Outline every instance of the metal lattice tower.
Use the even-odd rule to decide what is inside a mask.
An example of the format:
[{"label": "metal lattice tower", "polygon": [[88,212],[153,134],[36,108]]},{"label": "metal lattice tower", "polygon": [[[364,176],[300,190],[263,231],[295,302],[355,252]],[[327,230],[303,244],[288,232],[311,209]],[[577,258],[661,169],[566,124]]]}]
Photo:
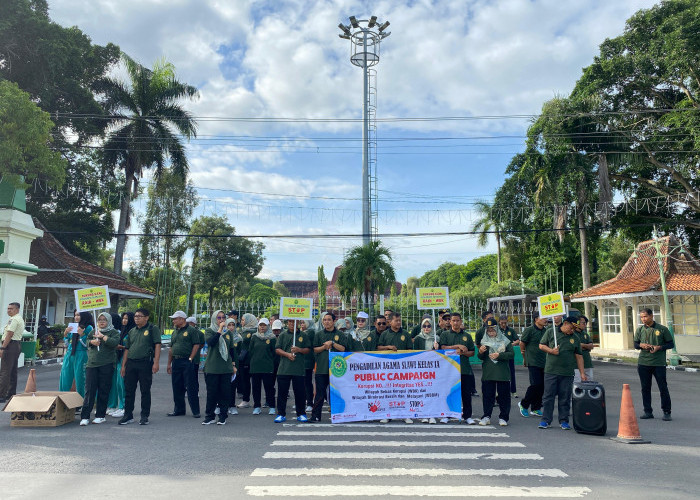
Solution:
[{"label": "metal lattice tower", "polygon": [[377,72],[371,68],[379,63],[380,44],[383,39],[391,34],[384,30],[391,24],[387,21],[381,24],[377,20],[377,16],[373,16],[368,20],[359,20],[354,16],[349,16],[350,26],[339,24],[342,33],[340,37],[351,41],[351,63],[363,69],[363,143],[362,166],[362,224],[363,244],[368,244],[372,239],[376,239],[378,233],[377,158],[376,154],[377,146],[376,106],[377,100]]}]

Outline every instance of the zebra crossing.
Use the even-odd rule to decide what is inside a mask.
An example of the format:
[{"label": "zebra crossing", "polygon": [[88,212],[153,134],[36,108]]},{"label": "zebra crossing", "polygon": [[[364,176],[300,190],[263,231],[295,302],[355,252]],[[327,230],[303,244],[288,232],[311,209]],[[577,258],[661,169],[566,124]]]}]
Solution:
[{"label": "zebra crossing", "polygon": [[545,458],[536,453],[529,453],[523,443],[514,440],[505,432],[492,426],[434,425],[423,424],[405,425],[401,423],[305,424],[288,423],[282,425],[262,457],[266,466],[252,470],[245,487],[246,495],[253,497],[369,497],[388,496],[410,498],[419,497],[582,498],[592,491],[587,486],[567,484],[568,475],[560,469],[540,467]]}]

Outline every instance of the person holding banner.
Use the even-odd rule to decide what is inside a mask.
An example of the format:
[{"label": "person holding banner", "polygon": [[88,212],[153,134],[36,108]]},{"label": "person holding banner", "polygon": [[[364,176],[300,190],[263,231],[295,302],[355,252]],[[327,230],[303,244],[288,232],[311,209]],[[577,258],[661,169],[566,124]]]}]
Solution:
[{"label": "person holding banner", "polygon": [[429,317],[423,319],[420,326],[421,330],[419,334],[414,338],[413,347],[414,350],[434,350],[439,349],[440,338],[434,330],[433,327],[432,321]]},{"label": "person holding banner", "polygon": [[246,313],[242,315],[241,326],[241,335],[243,339],[241,346],[239,357],[239,363],[237,377],[239,381],[238,387],[242,400],[237,406],[239,408],[246,408],[250,407],[251,384],[250,367],[250,342],[253,335],[257,332],[258,326],[258,320],[252,313]]},{"label": "person holding banner", "polygon": [[127,425],[134,422],[133,413],[135,402],[135,393],[138,384],[140,389],[141,399],[141,408],[140,425],[148,425],[151,406],[151,390],[153,375],[159,371],[159,365],[161,346],[161,333],[157,326],[149,322],[150,312],[144,308],[138,308],[133,315],[136,325],[127,335],[124,340],[125,350],[121,372],[125,385],[125,401],[124,416],[118,421],[119,425]]},{"label": "person holding banner", "polygon": [[286,410],[289,388],[291,383],[295,401],[295,409],[298,422],[308,422],[305,410],[305,389],[304,384],[305,362],[305,356],[310,350],[310,342],[307,334],[296,328],[296,320],[288,320],[288,323],[292,323],[292,327],[282,332],[276,342],[276,354],[280,357],[280,361],[277,376],[278,389],[277,394],[277,416],[273,422],[278,423],[286,422]]},{"label": "person holding banner", "polygon": [[343,334],[335,328],[335,324],[336,318],[334,313],[326,312],[322,318],[322,323],[323,329],[315,332],[313,344],[316,362],[316,373],[315,377],[316,389],[312,413],[311,422],[321,422],[323,402],[327,399],[327,390],[329,386],[329,351],[336,351],[343,352],[347,350],[347,340]]},{"label": "person holding banner", "polygon": [[487,320],[485,336],[482,337],[478,357],[483,361],[482,368],[482,381],[483,415],[478,424],[483,426],[490,425],[492,412],[497,398],[499,409],[499,426],[508,426],[511,402],[509,390],[510,382],[510,376],[509,361],[514,358],[514,352],[512,342],[499,330],[499,326],[495,319],[491,318]]},{"label": "person holding banner", "polygon": [[386,350],[396,351],[401,350],[413,350],[413,344],[410,334],[402,328],[402,320],[400,312],[393,312],[389,324],[390,328],[384,331],[381,335],[378,342],[377,348],[379,351]]},{"label": "person holding banner", "polygon": [[85,366],[87,362],[87,337],[93,330],[95,325],[92,314],[88,312],[78,312],[74,310],[74,321],[78,326],[77,331],[72,332],[70,327],[66,328],[64,340],[70,346],[66,351],[59,379],[59,391],[65,392],[71,390],[74,380],[77,393],[84,397],[85,393]]},{"label": "person holding banner", "polygon": [[574,370],[578,367],[583,382],[587,380],[583,365],[583,358],[579,339],[574,333],[574,326],[579,320],[574,316],[567,316],[562,319],[561,326],[554,329],[548,329],[541,340],[539,346],[541,350],[547,353],[544,374],[543,415],[539,426],[540,430],[549,428],[553,419],[554,399],[558,397],[558,414],[561,430],[570,430],[569,417],[573,386]]},{"label": "person holding banner", "polygon": [[106,411],[112,382],[116,359],[116,347],[119,341],[119,332],[113,327],[111,315],[107,313],[101,313],[98,317],[97,325],[98,329],[90,332],[87,337],[88,349],[88,359],[86,365],[86,393],[81,411],[81,417],[80,426],[87,426],[92,409],[96,405],[95,417],[92,424],[100,424],[105,422]]},{"label": "person holding banner", "polygon": [[533,314],[533,324],[524,330],[521,339],[521,350],[524,358],[524,362],[528,369],[530,386],[527,389],[524,397],[518,405],[520,413],[523,417],[528,417],[531,415],[542,416],[542,397],[544,390],[544,372],[546,361],[546,353],[539,348],[540,341],[544,335],[547,329],[547,318],[540,317],[539,312],[535,311]]},{"label": "person holding banner", "polygon": [[372,330],[374,335],[378,338],[380,337],[382,333],[386,331],[388,327],[388,323],[387,319],[384,315],[380,315],[375,318],[375,324]]},{"label": "person holding banner", "polygon": [[[473,356],[475,352],[475,346],[470,334],[463,330],[463,324],[461,314],[457,312],[453,312],[450,317],[450,331],[442,334],[440,343],[441,349],[450,350],[455,350],[460,356],[461,386],[462,412],[462,418],[469,425],[474,425],[478,422],[472,418],[472,406],[471,395],[472,397],[474,379],[469,358]],[[446,419],[442,419],[441,422],[447,424]]]},{"label": "person holding banner", "polygon": [[216,410],[219,409],[217,425],[225,425],[228,414],[228,408],[230,403],[231,379],[235,371],[233,360],[235,353],[233,346],[233,340],[229,332],[225,327],[226,316],[223,311],[219,310],[213,313],[210,325],[205,334],[205,339],[208,349],[204,367],[205,381],[207,392],[205,411],[205,418],[201,425],[209,425],[215,423]]},{"label": "person holding banner", "polygon": [[253,416],[262,414],[261,401],[261,386],[264,385],[266,402],[269,407],[269,415],[275,415],[274,382],[274,365],[276,338],[274,334],[269,329],[269,320],[266,318],[261,318],[258,323],[258,329],[251,338],[249,346],[250,364],[250,370],[252,381],[252,393],[254,404]]}]

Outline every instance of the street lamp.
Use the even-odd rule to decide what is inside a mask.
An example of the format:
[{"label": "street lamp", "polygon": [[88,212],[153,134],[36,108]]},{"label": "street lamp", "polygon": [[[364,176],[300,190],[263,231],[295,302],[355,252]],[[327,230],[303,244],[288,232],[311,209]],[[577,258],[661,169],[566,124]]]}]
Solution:
[{"label": "street lamp", "polygon": [[351,63],[363,69],[363,137],[362,170],[362,223],[363,245],[367,245],[370,241],[372,236],[377,234],[376,222],[377,218],[376,210],[377,198],[376,174],[376,84],[372,85],[372,81],[376,76],[376,71],[369,69],[379,63],[380,42],[391,34],[384,30],[391,24],[387,21],[380,25],[376,16],[371,16],[369,20],[363,19],[358,19],[354,16],[349,16],[350,25],[339,24],[338,26],[342,33],[338,37],[351,40]]}]

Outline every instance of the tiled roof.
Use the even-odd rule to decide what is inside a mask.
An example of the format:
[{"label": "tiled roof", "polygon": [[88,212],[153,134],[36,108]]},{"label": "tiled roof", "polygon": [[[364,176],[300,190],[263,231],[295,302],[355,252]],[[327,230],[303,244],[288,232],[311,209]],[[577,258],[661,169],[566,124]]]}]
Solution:
[{"label": "tiled roof", "polygon": [[[577,293],[571,296],[571,300],[613,295],[628,294],[661,290],[661,283],[657,253],[653,240],[641,242],[616,277]],[[662,259],[667,290],[680,292],[685,291],[700,291],[700,261],[686,250],[682,252],[680,244],[674,236],[667,236],[659,239],[659,249]]]},{"label": "tiled roof", "polygon": [[31,244],[30,257],[29,261],[40,269],[36,275],[27,277],[28,286],[40,283],[50,283],[67,285],[94,286],[107,285],[111,290],[125,292],[121,295],[136,294],[140,295],[153,296],[151,292],[127,282],[123,276],[113,273],[73,255],[35,218],[34,223],[36,227],[44,231],[43,237],[35,239]]}]

